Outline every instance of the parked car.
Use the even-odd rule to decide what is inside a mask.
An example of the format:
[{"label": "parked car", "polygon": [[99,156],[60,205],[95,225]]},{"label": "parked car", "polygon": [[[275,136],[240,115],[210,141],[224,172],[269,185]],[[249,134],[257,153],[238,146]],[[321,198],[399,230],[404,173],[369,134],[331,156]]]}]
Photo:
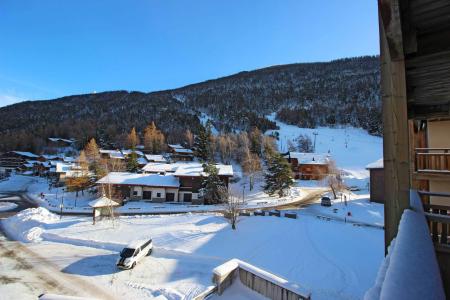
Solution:
[{"label": "parked car", "polygon": [[117,267],[124,269],[130,269],[134,268],[139,260],[146,256],[151,254],[153,248],[152,239],[147,240],[143,240],[135,241],[131,243],[121,251],[120,256],[117,262]]},{"label": "parked car", "polygon": [[321,205],[324,206],[330,207],[332,204],[331,200],[330,198],[325,196],[326,197],[322,197],[321,200]]}]

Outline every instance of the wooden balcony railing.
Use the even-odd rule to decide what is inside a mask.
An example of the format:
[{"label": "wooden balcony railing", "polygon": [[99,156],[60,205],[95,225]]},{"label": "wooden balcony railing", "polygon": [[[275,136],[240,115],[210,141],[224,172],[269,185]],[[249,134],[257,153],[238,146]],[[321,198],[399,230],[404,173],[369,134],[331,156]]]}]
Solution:
[{"label": "wooden balcony railing", "polygon": [[439,205],[429,204],[428,197],[432,196],[448,198],[450,204],[450,193],[439,193],[424,191],[418,191],[418,193],[422,199],[423,205],[424,214],[428,222],[431,236],[436,248],[436,250],[441,251],[450,252],[450,205]]},{"label": "wooden balcony railing", "polygon": [[423,174],[446,175],[450,175],[450,148],[415,148],[415,172],[418,174]]}]

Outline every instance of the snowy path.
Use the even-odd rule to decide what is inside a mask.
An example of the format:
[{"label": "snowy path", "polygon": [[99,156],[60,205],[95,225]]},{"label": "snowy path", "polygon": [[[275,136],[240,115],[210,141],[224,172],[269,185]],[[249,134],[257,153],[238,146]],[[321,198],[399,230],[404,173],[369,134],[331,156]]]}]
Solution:
[{"label": "snowy path", "polygon": [[15,299],[19,294],[21,299],[36,299],[41,293],[53,293],[66,295],[90,297],[95,297],[99,299],[115,299],[115,297],[98,286],[95,286],[85,281],[68,274],[62,273],[58,267],[19,242],[7,240],[4,236],[0,236],[0,254],[2,258],[0,265],[0,294],[2,299]]}]

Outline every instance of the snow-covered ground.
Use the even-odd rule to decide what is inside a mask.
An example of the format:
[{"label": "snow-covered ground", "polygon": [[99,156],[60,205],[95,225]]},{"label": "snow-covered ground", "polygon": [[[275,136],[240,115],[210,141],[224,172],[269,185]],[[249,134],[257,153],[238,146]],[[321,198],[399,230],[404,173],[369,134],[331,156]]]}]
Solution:
[{"label": "snow-covered ground", "polygon": [[[114,221],[104,220],[94,225],[89,217],[57,217],[41,208],[25,211],[3,223],[4,227],[19,240],[35,242],[27,244],[30,248],[47,257],[66,273],[75,274],[111,290],[120,298],[130,298],[150,299],[162,294],[169,299],[190,299],[211,285],[212,269],[230,259],[237,258],[280,276],[312,291],[313,299],[359,299],[374,282],[378,268],[384,256],[383,231],[378,228],[358,226],[340,221],[319,219],[313,214],[334,214],[327,208],[312,204],[308,210],[299,211],[299,219],[271,217],[240,217],[236,232],[232,230],[226,219],[216,214],[194,214],[119,217]],[[155,248],[153,254],[145,259],[132,271],[118,271],[114,265],[119,250],[132,240],[153,237]],[[382,221],[382,206],[362,200],[356,200],[348,204],[355,216],[362,216],[364,211],[368,211],[364,220],[375,223]]]},{"label": "snow-covered ground", "polygon": [[340,127],[332,128],[328,127],[310,128],[300,128],[296,126],[286,124],[275,119],[275,112],[267,117],[276,123],[280,128],[279,130],[273,130],[266,132],[267,135],[278,131],[279,135],[278,145],[281,152],[286,152],[288,140],[294,141],[300,134],[308,135],[314,142],[314,133],[317,133],[316,140],[316,153],[330,153],[332,157],[336,162],[337,166],[346,173],[345,179],[347,186],[358,186],[362,188],[366,187],[368,181],[369,173],[365,168],[366,165],[383,157],[383,143],[381,137],[370,135],[363,129],[351,127]]}]

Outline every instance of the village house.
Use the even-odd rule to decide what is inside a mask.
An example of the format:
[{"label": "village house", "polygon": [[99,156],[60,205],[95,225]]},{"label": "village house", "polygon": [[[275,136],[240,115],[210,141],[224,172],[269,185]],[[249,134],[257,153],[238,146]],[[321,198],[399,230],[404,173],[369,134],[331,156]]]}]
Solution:
[{"label": "village house", "polygon": [[170,153],[171,160],[176,162],[179,161],[193,161],[194,159],[194,154],[192,150],[191,149],[187,149],[182,146],[178,144],[168,144],[168,146]]},{"label": "village house", "polygon": [[370,182],[369,186],[370,192],[370,201],[380,203],[384,203],[384,165],[383,158],[367,165],[365,169],[369,170],[370,176]]},{"label": "village house", "polygon": [[111,188],[112,189],[111,196],[115,201],[123,202],[123,200],[145,200],[155,202],[163,202],[167,201],[174,202],[179,202],[178,191],[180,183],[178,179],[172,175],[146,174],[140,174],[124,172],[112,172],[102,178],[97,182],[100,191]]},{"label": "village house", "polygon": [[18,169],[24,165],[28,163],[28,160],[37,160],[39,156],[30,152],[16,151],[11,151],[1,154],[0,156],[0,172],[3,173],[8,173]]},{"label": "village house", "polygon": [[162,155],[146,154],[145,157],[148,162],[168,163],[167,159]]},{"label": "village house", "polygon": [[[111,186],[113,191],[114,200],[123,201],[124,199],[135,200],[146,200],[154,202],[174,202],[203,203],[199,194],[202,184],[203,178],[208,175],[204,172],[202,164],[191,162],[178,162],[173,164],[165,163],[148,163],[143,169],[144,174],[138,174],[123,172],[116,172],[112,173],[96,182],[101,186],[107,184]],[[219,178],[223,181],[224,185],[228,186],[230,177],[233,177],[233,170],[231,165],[223,165],[217,164]]]},{"label": "village house", "polygon": [[294,174],[295,179],[308,180],[320,180],[326,177],[329,171],[329,163],[331,158],[329,154],[307,153],[295,152],[290,152],[290,151],[283,155],[288,161],[291,165],[292,170]]},{"label": "village house", "polygon": [[51,153],[61,153],[75,150],[75,142],[77,142],[73,139],[68,139],[56,137],[49,137],[47,140],[47,144],[45,150],[46,152]]}]

